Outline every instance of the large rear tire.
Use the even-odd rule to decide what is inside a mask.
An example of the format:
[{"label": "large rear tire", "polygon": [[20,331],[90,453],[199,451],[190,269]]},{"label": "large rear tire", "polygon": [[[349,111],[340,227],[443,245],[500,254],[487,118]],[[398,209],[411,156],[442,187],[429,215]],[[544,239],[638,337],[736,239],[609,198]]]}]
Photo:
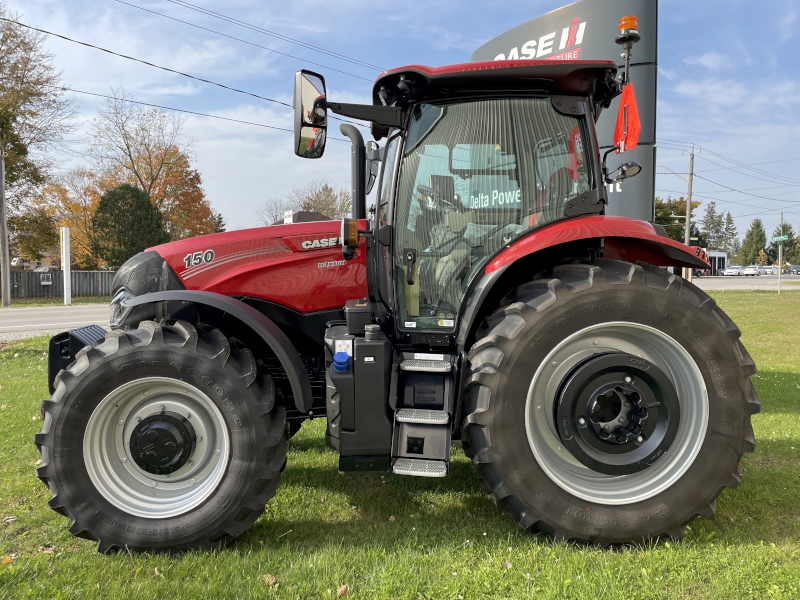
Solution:
[{"label": "large rear tire", "polygon": [[111,331],[103,341],[81,350],[73,363],[56,377],[54,396],[42,404],[44,426],[35,438],[43,463],[36,473],[54,494],[48,505],[72,521],[72,534],[97,541],[100,553],[116,549],[163,551],[220,548],[236,538],[256,521],[279,484],[288,446],[285,432],[285,408],[277,402],[272,378],[244,345],[212,328],[180,321],[160,324],[146,321],[130,331]]},{"label": "large rear tire", "polygon": [[688,282],[649,264],[600,259],[591,265],[564,265],[515,289],[483,324],[468,358],[463,430],[464,448],[485,491],[526,529],[547,533],[557,540],[578,540],[602,545],[644,541],[664,534],[680,539],[688,522],[699,515],[712,518],[720,491],[739,485],[738,463],[743,452],[752,452],[755,444],[750,418],[761,405],[750,380],[756,366],[739,340],[740,331],[710,297]]}]

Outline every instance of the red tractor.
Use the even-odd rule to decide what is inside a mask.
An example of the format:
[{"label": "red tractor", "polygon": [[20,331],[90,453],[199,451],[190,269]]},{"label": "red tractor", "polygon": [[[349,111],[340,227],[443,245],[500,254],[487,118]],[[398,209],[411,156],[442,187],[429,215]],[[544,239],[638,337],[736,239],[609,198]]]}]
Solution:
[{"label": "red tractor", "polygon": [[[755,449],[750,417],[761,406],[749,377],[756,371],[735,324],[703,291],[661,267],[709,268],[703,252],[670,240],[659,225],[605,214],[607,184],[636,174],[641,167],[629,162],[610,175],[599,152],[595,121],[625,84],[614,63],[603,61],[499,61],[434,68],[415,65],[383,72],[373,84],[373,106],[327,102],[323,77],[301,70],[295,80],[295,152],[310,159],[323,156],[329,112],[370,123],[376,142],[365,144],[354,125],[340,126],[352,142],[353,218],[234,231],[168,243],[137,254],[120,268],[114,280],[109,333],[95,327],[66,332],[51,339],[49,368],[52,398],[43,403],[44,429],[34,437],[43,461],[37,473],[54,494],[48,505],[71,520],[71,533],[97,541],[100,551],[204,549],[223,547],[255,523],[279,484],[291,437],[306,419],[327,418],[327,443],[339,453],[339,471],[388,471],[404,476],[447,477],[452,439],[460,439],[484,491],[526,530],[601,545],[638,542],[665,534],[677,539],[695,516],[712,517],[721,490],[738,485],[740,456]],[[378,179],[376,203],[367,212],[366,193]]]}]

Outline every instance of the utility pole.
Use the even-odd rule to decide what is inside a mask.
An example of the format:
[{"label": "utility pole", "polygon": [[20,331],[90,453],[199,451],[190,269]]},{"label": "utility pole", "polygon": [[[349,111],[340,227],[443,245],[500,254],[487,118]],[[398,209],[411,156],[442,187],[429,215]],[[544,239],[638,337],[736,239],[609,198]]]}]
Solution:
[{"label": "utility pole", "polygon": [[[783,241],[780,241],[779,244],[778,269],[778,294],[780,297],[781,291],[781,284],[782,262],[782,255]],[[783,212],[781,212],[780,221],[780,235],[783,236],[784,235],[783,220]]]},{"label": "utility pole", "polygon": [[0,253],[0,293],[2,296],[2,307],[10,307],[10,302],[11,289],[10,282],[10,263],[6,207],[5,194],[5,152],[2,140],[2,134],[0,131],[0,243],[2,246]]},{"label": "utility pole", "polygon": [[[685,245],[690,247],[690,236],[691,238],[690,230],[692,206],[692,189],[693,179],[694,157],[694,145],[692,145],[692,150],[690,154],[689,165],[686,207],[685,224]],[[693,268],[684,268],[684,278],[690,282],[692,279]]]}]

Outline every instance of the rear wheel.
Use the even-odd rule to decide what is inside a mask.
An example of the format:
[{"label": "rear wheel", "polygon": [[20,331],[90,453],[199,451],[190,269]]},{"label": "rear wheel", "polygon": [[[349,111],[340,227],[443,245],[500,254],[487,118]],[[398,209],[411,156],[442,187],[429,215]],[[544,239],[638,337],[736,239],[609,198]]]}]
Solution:
[{"label": "rear wheel", "polygon": [[505,305],[487,318],[468,357],[468,377],[463,431],[465,446],[485,490],[523,526],[562,539],[583,540],[599,544],[637,542],[663,534],[680,537],[686,524],[697,515],[713,517],[717,496],[726,487],[737,487],[740,454],[755,448],[750,416],[761,406],[749,378],[756,368],[739,340],[740,331],[706,294],[687,282],[653,266],[601,259],[590,265],[557,266],[550,276],[522,285],[505,299]]},{"label": "rear wheel", "polygon": [[101,553],[114,549],[149,550],[209,549],[223,546],[243,532],[258,518],[278,485],[287,450],[284,407],[276,402],[273,380],[248,349],[214,328],[179,321],[169,325],[143,321],[135,330],[110,332],[103,341],[78,353],[74,362],[56,378],[54,396],[42,404],[44,427],[34,438],[44,461],[37,473],[53,492],[50,507],[72,520],[71,533],[98,541]]}]

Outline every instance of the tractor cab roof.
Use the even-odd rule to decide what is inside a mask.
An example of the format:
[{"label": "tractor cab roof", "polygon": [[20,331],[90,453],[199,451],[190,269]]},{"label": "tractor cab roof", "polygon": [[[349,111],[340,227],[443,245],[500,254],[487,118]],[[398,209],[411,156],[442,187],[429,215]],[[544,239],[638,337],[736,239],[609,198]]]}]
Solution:
[{"label": "tractor cab roof", "polygon": [[540,93],[546,95],[568,95],[591,96],[596,104],[606,106],[617,93],[613,80],[618,66],[612,61],[567,60],[561,61],[533,60],[506,60],[464,63],[439,67],[411,65],[388,70],[378,76],[373,89],[373,102],[377,105],[402,106],[412,102],[444,100],[468,96],[493,95],[499,93]]}]

